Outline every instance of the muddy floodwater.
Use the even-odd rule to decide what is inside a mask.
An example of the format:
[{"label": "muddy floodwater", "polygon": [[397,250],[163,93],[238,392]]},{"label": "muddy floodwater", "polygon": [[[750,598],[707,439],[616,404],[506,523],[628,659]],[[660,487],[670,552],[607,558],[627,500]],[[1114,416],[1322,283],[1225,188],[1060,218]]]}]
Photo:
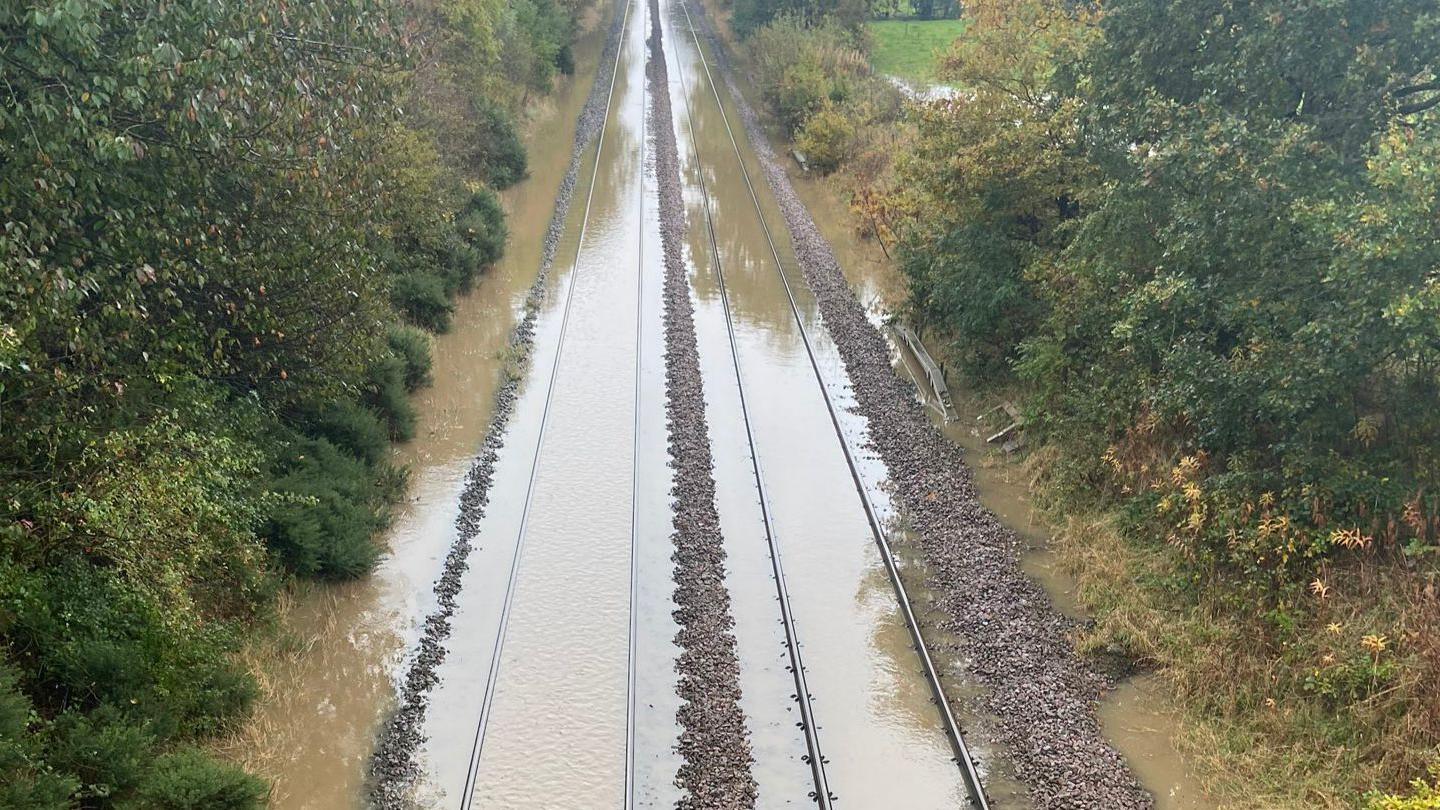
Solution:
[{"label": "muddy floodwater", "polygon": [[[744,700],[756,756],[760,806],[807,805],[808,779],[793,703],[783,697],[794,692],[775,612],[774,586],[740,416],[715,262],[703,225],[706,215],[698,177],[703,174],[735,325],[738,360],[787,579],[831,789],[841,806],[956,807],[963,801],[963,783],[897,607],[782,285],[780,272],[790,274],[803,318],[831,384],[843,389],[843,372],[781,236],[781,266],[777,268],[716,98],[683,15],[673,8],[666,16],[671,80],[687,195],[700,356],[710,407],[707,415],[715,440],[716,479],[730,568],[727,581],[735,608]],[[734,131],[742,156],[748,148],[743,131]]]},{"label": "muddy floodwater", "polygon": [[427,717],[422,803],[436,806],[535,807],[620,805],[631,783],[638,799],[654,807],[673,804],[675,686],[669,596],[669,474],[665,465],[658,250],[644,141],[644,7],[626,7],[606,123],[595,155],[587,160],[558,255],[561,268],[537,325],[533,365],[496,469],[491,499],[461,591],[450,651]]},{"label": "muddy floodwater", "polygon": [[[367,761],[422,623],[436,608],[432,585],[454,540],[461,492],[490,420],[495,391],[509,373],[522,376],[453,615],[446,653],[424,717],[415,798],[420,807],[551,808],[676,806],[679,734],[667,430],[658,181],[647,135],[647,3],[617,0],[591,15],[576,49],[578,67],[535,112],[528,131],[531,177],[503,195],[511,234],[505,258],[458,301],[452,331],[434,341],[434,385],[418,396],[420,435],[394,452],[411,471],[409,492],[387,537],[390,554],[365,582],[299,591],[287,616],[285,655],[265,668],[268,697],[229,753],[275,781],[272,805],[281,809],[361,807]],[[885,467],[865,449],[868,438],[839,352],[827,333],[723,82],[711,74],[679,0],[661,0],[659,13],[688,233],[685,245],[741,689],[760,807],[809,807],[815,786],[777,594],[772,544],[783,558],[784,582],[829,788],[841,808],[948,808],[965,806],[965,784],[825,404],[827,394],[865,490],[895,538],[898,564],[964,726],[984,729],[985,718],[968,715],[964,663],[931,621],[926,570],[887,494]],[[1156,684],[1143,680],[1122,685],[1100,710],[1106,731],[1165,809],[1209,807],[1170,742],[1174,729]],[[903,282],[876,246],[853,237],[845,204],[830,185],[796,174],[794,182],[876,325],[903,300]],[[535,324],[530,364],[517,370],[505,348],[541,261],[544,235],[574,143],[576,119],[593,85],[607,87],[604,128],[581,158],[574,193]],[[1027,566],[1065,610],[1067,584],[1044,554],[1044,531],[1004,465],[989,464],[972,413],[942,428],[971,453],[984,503],[1035,547]],[[1027,807],[1003,750],[987,746],[982,733],[973,746],[993,807]],[[614,14],[623,20],[613,67],[599,59]],[[910,374],[914,359],[895,349],[896,370]]]},{"label": "muddy floodwater", "polygon": [[284,656],[264,668],[265,696],[253,720],[225,751],[274,781],[271,806],[288,810],[358,806],[377,725],[393,701],[395,675],[433,599],[431,587],[453,535],[459,493],[489,420],[493,398],[504,364],[507,338],[538,267],[543,235],[571,144],[576,117],[595,73],[602,31],[592,30],[577,42],[577,75],[558,81],[553,95],[534,112],[527,138],[532,176],[502,194],[511,233],[504,258],[478,278],[473,290],[457,299],[451,331],[434,339],[433,384],[415,397],[420,435],[396,447],[392,461],[410,468],[409,490],[385,539],[390,552],[373,575],[357,583],[309,587],[296,593],[286,617]]}]

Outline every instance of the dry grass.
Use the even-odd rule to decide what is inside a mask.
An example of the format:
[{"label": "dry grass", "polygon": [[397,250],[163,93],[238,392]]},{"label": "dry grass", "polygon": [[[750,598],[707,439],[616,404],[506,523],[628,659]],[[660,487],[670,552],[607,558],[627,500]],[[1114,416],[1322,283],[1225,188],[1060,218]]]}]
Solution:
[{"label": "dry grass", "polygon": [[[337,632],[337,608],[343,597],[340,588],[318,584],[298,583],[280,594],[270,626],[253,635],[239,654],[240,661],[259,686],[260,695],[256,709],[243,725],[211,742],[211,751],[274,783],[298,745],[289,731],[290,726],[277,720],[293,711],[303,711],[297,704],[297,696],[303,694],[300,663],[313,652],[323,639]],[[297,621],[297,612],[301,605],[318,620]],[[280,795],[272,794],[272,802],[282,799]],[[303,635],[294,628],[304,626]]]},{"label": "dry grass", "polygon": [[[1327,571],[1333,584],[1324,599],[1310,593],[1293,602],[1238,598],[1233,583],[1180,573],[1187,570],[1169,546],[1127,539],[1114,515],[1067,511],[1056,519],[1052,550],[1079,587],[1079,598],[1096,621],[1080,640],[1082,650],[1126,655],[1162,677],[1182,712],[1180,746],[1209,792],[1230,808],[1343,808],[1355,806],[1366,791],[1399,789],[1440,755],[1440,616],[1434,573],[1422,573],[1393,560],[1366,558]],[[1317,687],[1368,656],[1384,666],[1384,675],[1360,684],[1362,694],[1334,696]],[[1056,460],[1044,448],[1029,462],[1043,492],[1044,469]],[[1383,652],[1371,652],[1375,639],[1383,636]],[[1051,503],[1052,518],[1062,511]]]}]

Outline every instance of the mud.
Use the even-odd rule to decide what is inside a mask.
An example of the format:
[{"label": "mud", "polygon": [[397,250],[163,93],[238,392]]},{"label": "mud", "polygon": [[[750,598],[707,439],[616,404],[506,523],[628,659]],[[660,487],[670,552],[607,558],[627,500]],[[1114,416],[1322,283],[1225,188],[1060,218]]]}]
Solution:
[{"label": "mud", "polygon": [[674,472],[674,543],[676,619],[681,626],[676,641],[682,652],[675,666],[680,674],[679,690],[683,703],[677,715],[683,729],[678,746],[684,760],[676,779],[685,792],[680,808],[753,808],[757,794],[744,716],[740,707],[739,670],[728,589],[725,585],[725,551],[716,504],[711,452],[688,274],[683,252],[687,226],[671,108],[658,0],[650,0],[651,22],[648,65],[651,137],[655,155],[664,264],[665,350],[669,452]]},{"label": "mud", "polygon": [[[512,372],[496,392],[491,421],[476,460],[467,475],[456,523],[456,538],[447,553],[442,572],[433,587],[436,608],[426,617],[418,645],[409,662],[398,699],[398,705],[381,729],[371,759],[369,800],[374,807],[404,807],[419,770],[414,757],[423,740],[422,729],[431,691],[437,680],[436,670],[444,660],[460,584],[475,537],[489,501],[488,495],[495,467],[524,374]],[[522,316],[508,340],[512,361],[520,370],[529,364],[536,320],[570,208],[582,157],[601,129],[606,114],[607,84],[599,78],[608,74],[617,59],[623,16],[617,3],[593,85],[580,114],[568,168],[560,186],[543,245],[540,270],[526,297]]]},{"label": "mud", "polygon": [[945,627],[958,637],[969,677],[985,687],[975,698],[994,720],[992,731],[1009,753],[1017,776],[1029,786],[1032,802],[1039,808],[1148,808],[1154,805],[1121,756],[1106,741],[1096,714],[1096,700],[1113,684],[1076,654],[1070,640],[1076,622],[1055,608],[1040,586],[1024,574],[1020,561],[1025,545],[983,505],[960,449],[933,427],[909,384],[893,373],[891,349],[856,299],[828,243],[795,193],[780,161],[769,147],[758,119],[737,86],[724,48],[698,3],[685,4],[718,64],[789,231],[796,256],[852,382],[859,411],[868,421],[869,446],[886,464],[894,497],[919,537]]}]

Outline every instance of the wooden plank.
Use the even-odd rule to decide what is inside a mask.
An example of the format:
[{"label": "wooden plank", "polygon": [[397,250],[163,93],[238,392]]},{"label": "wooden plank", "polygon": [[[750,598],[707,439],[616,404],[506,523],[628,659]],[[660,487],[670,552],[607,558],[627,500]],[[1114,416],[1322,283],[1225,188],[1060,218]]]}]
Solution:
[{"label": "wooden plank", "polygon": [[992,435],[986,439],[986,443],[994,443],[1005,439],[1019,429],[1020,425],[1018,422],[1012,422],[1011,424],[1000,431]]}]

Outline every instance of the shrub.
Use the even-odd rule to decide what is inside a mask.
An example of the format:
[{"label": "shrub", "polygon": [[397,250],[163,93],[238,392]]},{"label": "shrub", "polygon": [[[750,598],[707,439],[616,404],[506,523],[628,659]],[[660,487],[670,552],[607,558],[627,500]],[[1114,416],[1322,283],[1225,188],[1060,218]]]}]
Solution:
[{"label": "shrub", "polygon": [[963,372],[975,379],[992,380],[1007,375],[1018,356],[1019,343],[1036,328],[1043,310],[1033,288],[1022,277],[1028,252],[1025,245],[982,225],[974,224],[957,228],[938,242],[922,246],[906,245],[902,266],[908,278],[911,302],[924,321],[941,326],[951,345],[954,357]]},{"label": "shrub", "polygon": [[773,103],[789,131],[793,133],[798,131],[812,113],[818,109],[830,95],[830,83],[819,64],[808,62],[801,62],[790,66],[784,71],[779,82],[771,91]]},{"label": "shrub", "polygon": [[467,292],[472,288],[474,280],[484,266],[483,256],[462,238],[458,232],[452,231],[444,236],[442,245],[434,259],[437,275],[443,280],[447,297],[453,298],[458,293]]},{"label": "shrub", "polygon": [[853,37],[832,22],[807,26],[793,16],[784,16],[758,31],[751,44],[757,75],[757,83],[767,103],[774,108],[791,133],[797,132],[812,113],[821,108],[826,101],[842,104],[853,95],[853,88],[865,83],[881,81],[872,76],[866,56],[855,46]]},{"label": "shrub", "polygon": [[29,699],[20,691],[18,674],[7,664],[0,660],[0,807],[22,810],[59,810],[72,806],[69,798],[79,786],[78,780],[66,774],[56,772],[42,760],[41,736],[31,733],[32,727],[43,728],[45,724],[36,716]]},{"label": "shrub", "polygon": [[263,781],[234,766],[218,762],[195,749],[185,748],[158,759],[133,798],[118,805],[126,810],[247,810],[257,810],[265,805],[270,790]]},{"label": "shrub", "polygon": [[504,211],[495,192],[482,188],[471,196],[462,210],[457,214],[455,224],[456,230],[462,240],[477,252],[481,265],[489,266],[499,260],[503,254],[507,237]]},{"label": "shrub", "polygon": [[852,118],[835,103],[826,102],[820,109],[806,119],[796,138],[796,145],[806,156],[811,165],[822,173],[827,174],[837,169],[852,154],[856,131]]},{"label": "shrub", "polygon": [[263,545],[254,537],[265,507],[256,497],[265,458],[254,439],[256,412],[247,403],[219,402],[172,384],[170,409],[152,408],[138,423],[108,432],[85,449],[73,469],[76,482],[70,497],[61,498],[47,517],[53,542],[79,550],[93,563],[114,569],[123,581],[166,609],[186,613],[201,609],[238,617],[259,610],[270,586]]},{"label": "shrub", "polygon": [[368,464],[377,464],[389,455],[390,447],[389,435],[383,422],[375,413],[353,400],[341,399],[324,408],[306,427],[309,434],[327,440],[336,447],[342,448]]},{"label": "shrub", "polygon": [[390,327],[387,337],[387,342],[391,351],[402,361],[404,368],[403,376],[406,389],[412,392],[431,384],[432,356],[432,341],[427,333],[417,328],[400,324],[395,324]]},{"label": "shrub", "polygon": [[394,280],[391,293],[393,302],[399,312],[411,323],[437,333],[442,333],[448,330],[453,309],[443,279],[431,273],[419,272],[398,275]]},{"label": "shrub", "polygon": [[288,569],[302,576],[327,579],[352,579],[371,571],[379,557],[380,548],[373,535],[388,522],[385,506],[397,488],[398,481],[386,466],[377,469],[349,456],[324,439],[297,441],[288,451],[282,475],[273,488],[285,498],[271,515],[263,535]]},{"label": "shrub", "polygon": [[[1365,810],[1440,810],[1440,788],[1425,780],[1417,779],[1410,784],[1411,791],[1408,796],[1373,793],[1366,797]],[[1440,778],[1440,765],[1432,766],[1432,774]]]},{"label": "shrub", "polygon": [[155,739],[143,726],[126,721],[120,712],[109,706],[103,706],[89,714],[73,711],[62,714],[53,724],[48,756],[51,766],[62,772],[74,775],[81,782],[76,797],[101,799],[123,795],[139,784],[152,761],[151,749]]},{"label": "shrub", "polygon": [[387,425],[389,438],[398,441],[406,441],[414,436],[416,414],[413,406],[410,402],[405,382],[406,364],[402,359],[392,354],[387,354],[374,362],[368,371],[364,399],[367,404],[381,415]]},{"label": "shrub", "polygon": [[523,144],[514,126],[512,118],[500,105],[483,100],[477,104],[474,117],[472,169],[481,180],[492,188],[506,189],[523,179],[527,173],[527,155]]},{"label": "shrub", "polygon": [[12,564],[0,563],[0,614],[8,616],[7,640],[29,677],[53,687],[37,695],[47,702],[40,709],[56,715],[68,710],[89,711],[105,705],[124,707],[125,714],[157,737],[220,731],[251,705],[258,692],[252,679],[228,662],[235,647],[234,628],[220,621],[199,622],[195,615],[171,613],[120,579],[113,570],[96,567],[78,557],[60,560],[43,571],[26,571]]}]

